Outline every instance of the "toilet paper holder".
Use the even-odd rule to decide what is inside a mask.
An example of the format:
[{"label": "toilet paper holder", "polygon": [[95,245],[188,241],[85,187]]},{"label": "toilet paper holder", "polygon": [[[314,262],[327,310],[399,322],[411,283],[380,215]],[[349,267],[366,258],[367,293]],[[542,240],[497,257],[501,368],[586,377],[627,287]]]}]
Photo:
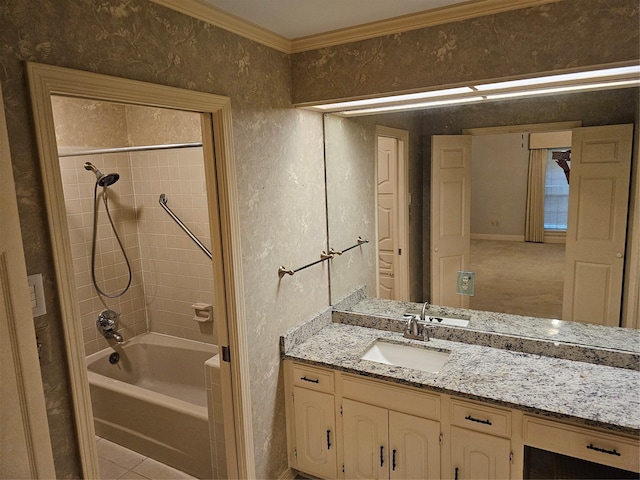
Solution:
[{"label": "toilet paper holder", "polygon": [[195,314],[193,319],[199,323],[203,323],[213,321],[213,307],[211,304],[199,303],[195,303],[191,305],[194,310]]}]

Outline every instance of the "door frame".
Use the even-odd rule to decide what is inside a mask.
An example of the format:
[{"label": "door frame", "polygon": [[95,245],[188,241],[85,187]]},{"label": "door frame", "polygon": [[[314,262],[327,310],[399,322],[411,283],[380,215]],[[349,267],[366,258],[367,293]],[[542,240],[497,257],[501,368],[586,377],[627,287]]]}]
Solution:
[{"label": "door frame", "polygon": [[[4,412],[10,419],[3,418],[4,432],[0,446],[7,458],[0,469],[0,476],[22,474],[29,471],[29,478],[55,478],[55,470],[40,367],[36,345],[36,335],[27,284],[27,276],[12,166],[2,90],[0,84],[0,177],[4,179],[0,192],[0,227],[3,233],[0,244],[0,329],[5,334],[0,337],[1,392]],[[25,449],[26,457],[21,454],[21,446]]]},{"label": "door frame", "polygon": [[409,243],[410,233],[410,195],[408,183],[409,160],[408,156],[409,144],[409,131],[384,126],[376,125],[375,168],[375,197],[376,213],[375,217],[376,221],[375,229],[376,235],[376,291],[379,287],[379,256],[377,239],[378,235],[378,153],[378,137],[388,137],[393,138],[402,143],[404,147],[398,155],[398,167],[397,171],[398,179],[397,199],[398,211],[398,248],[402,249],[403,254],[398,256],[398,268],[396,278],[401,279],[395,283],[398,289],[396,296],[397,300],[409,301],[410,297],[409,259],[410,255]]},{"label": "door frame", "polygon": [[251,478],[255,476],[254,452],[249,384],[249,369],[241,260],[240,234],[230,98],[222,96],[65,68],[27,62],[27,70],[49,225],[67,357],[77,436],[84,478],[99,478],[97,452],[80,316],[75,289],[67,287],[74,284],[73,269],[50,95],[58,95],[144,106],[175,109],[200,113],[212,244],[216,318],[219,343],[230,348],[230,362],[221,362],[222,399],[228,474],[229,478]]}]

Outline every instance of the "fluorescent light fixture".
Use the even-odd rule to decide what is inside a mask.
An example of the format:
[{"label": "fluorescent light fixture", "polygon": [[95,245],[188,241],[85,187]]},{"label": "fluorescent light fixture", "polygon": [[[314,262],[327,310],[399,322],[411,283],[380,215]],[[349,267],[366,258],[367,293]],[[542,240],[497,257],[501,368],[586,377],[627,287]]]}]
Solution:
[{"label": "fluorescent light fixture", "polygon": [[573,82],[587,80],[603,80],[607,77],[618,76],[640,75],[640,66],[623,67],[565,74],[555,75],[510,81],[493,83],[474,86],[479,91],[498,90],[514,88],[518,88],[548,84],[557,83]]},{"label": "fluorescent light fixture", "polygon": [[313,108],[323,110],[331,110],[342,109],[372,105],[377,105],[400,102],[404,102],[429,98],[433,98],[445,96],[473,93],[474,89],[467,87],[458,87],[449,89],[398,95],[380,98],[374,98],[335,103],[319,105],[314,106]]},{"label": "fluorescent light fixture", "polygon": [[310,106],[308,108],[325,112],[334,112],[343,115],[363,115],[402,111],[494,100],[570,92],[640,86],[640,65],[629,66],[563,74],[475,85],[463,86],[438,90],[365,99]]},{"label": "fluorescent light fixture", "polygon": [[633,85],[640,86],[640,79],[636,80],[625,80],[577,85],[571,85],[531,90],[527,90],[511,92],[491,94],[486,95],[486,100],[491,100],[511,98],[540,95],[546,95],[556,93],[570,92],[584,90],[592,90],[614,88],[620,88]]},{"label": "fluorescent light fixture", "polygon": [[395,105],[368,108],[356,110],[349,110],[338,112],[342,115],[363,115],[377,113],[387,113],[397,111],[402,111],[448,105],[468,103],[483,101],[486,97],[478,96],[467,97],[450,99],[437,101]]}]

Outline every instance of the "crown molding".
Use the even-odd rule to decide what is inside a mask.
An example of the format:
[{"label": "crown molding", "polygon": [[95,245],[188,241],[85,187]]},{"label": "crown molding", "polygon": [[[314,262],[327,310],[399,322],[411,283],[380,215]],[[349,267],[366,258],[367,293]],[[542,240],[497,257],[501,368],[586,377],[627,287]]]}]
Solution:
[{"label": "crown molding", "polygon": [[288,54],[292,53],[292,41],[273,32],[209,5],[203,3],[197,0],[150,0],[155,3],[216,26],[248,39]]},{"label": "crown molding", "polygon": [[484,16],[561,1],[562,0],[511,0],[507,3],[503,0],[471,0],[464,3],[413,14],[388,19],[301,38],[293,39],[291,53],[296,53],[388,35],[414,30],[437,25],[461,21],[473,18]]},{"label": "crown molding", "polygon": [[293,39],[288,39],[273,32],[197,0],[150,0],[156,3],[224,29],[287,54],[303,52],[362,40],[414,30],[422,28],[520,9],[558,2],[563,0],[511,0],[507,3],[503,0],[472,0],[459,4],[427,11],[374,22],[315,35]]}]

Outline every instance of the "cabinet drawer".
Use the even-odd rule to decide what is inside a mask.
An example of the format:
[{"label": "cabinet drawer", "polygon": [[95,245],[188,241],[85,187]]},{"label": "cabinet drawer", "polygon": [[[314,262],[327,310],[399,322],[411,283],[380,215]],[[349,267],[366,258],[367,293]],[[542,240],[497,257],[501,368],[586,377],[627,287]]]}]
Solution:
[{"label": "cabinet drawer", "polygon": [[525,416],[523,428],[524,443],[530,446],[622,469],[640,472],[640,442],[633,439],[597,431],[586,428],[564,424],[535,417]]},{"label": "cabinet drawer", "polygon": [[440,395],[432,394],[394,384],[381,381],[365,379],[361,377],[344,374],[342,378],[342,391],[344,397],[350,399],[404,413],[430,419],[440,420]]},{"label": "cabinet drawer", "polygon": [[329,393],[333,393],[333,372],[322,368],[303,364],[293,363],[293,385],[313,390]]},{"label": "cabinet drawer", "polygon": [[511,437],[511,413],[510,411],[460,400],[451,399],[451,423],[464,428],[483,432],[498,436],[507,437]]}]

